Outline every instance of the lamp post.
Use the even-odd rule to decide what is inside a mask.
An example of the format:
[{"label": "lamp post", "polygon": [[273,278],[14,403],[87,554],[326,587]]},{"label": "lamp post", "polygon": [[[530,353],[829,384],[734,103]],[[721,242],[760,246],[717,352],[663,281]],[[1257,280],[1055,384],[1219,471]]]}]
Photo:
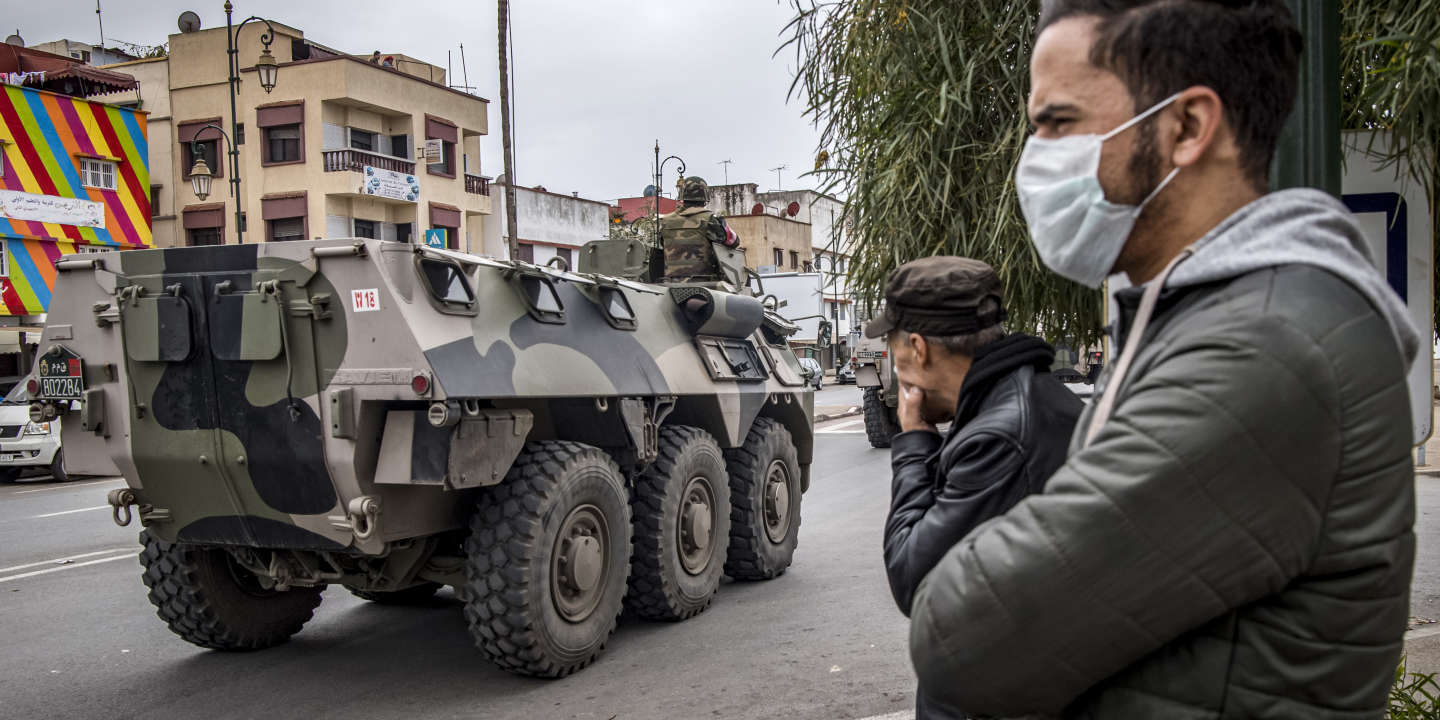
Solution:
[{"label": "lamp post", "polygon": [[269,20],[256,16],[251,16],[241,21],[238,25],[233,23],[233,4],[228,0],[224,4],[227,26],[227,52],[231,113],[231,130],[228,135],[218,126],[212,124],[200,129],[192,139],[192,154],[197,158],[191,170],[192,188],[199,199],[203,200],[208,196],[213,173],[204,162],[198,151],[199,134],[207,129],[214,128],[226,139],[231,169],[231,195],[234,199],[237,242],[243,244],[241,183],[239,161],[239,151],[233,140],[239,135],[237,107],[240,69],[238,35],[245,25],[253,21],[264,22],[267,31],[260,36],[263,47],[262,52],[254,63],[260,85],[268,95],[275,87],[278,75],[278,64],[270,49],[276,34]]},{"label": "lamp post", "polygon": [[655,193],[653,205],[655,222],[654,227],[657,247],[661,242],[661,237],[659,225],[659,200],[663,195],[662,191],[663,169],[664,164],[674,160],[679,163],[678,173],[682,178],[687,169],[684,160],[674,155],[666,157],[662,162],[659,156],[659,147],[657,139],[654,149],[655,157]]}]

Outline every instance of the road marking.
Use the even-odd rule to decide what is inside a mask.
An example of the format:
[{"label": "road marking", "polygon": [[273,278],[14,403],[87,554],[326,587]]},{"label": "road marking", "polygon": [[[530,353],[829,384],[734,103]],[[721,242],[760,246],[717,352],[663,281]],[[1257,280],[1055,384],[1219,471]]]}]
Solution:
[{"label": "road marking", "polygon": [[15,491],[14,495],[47,491],[66,490],[89,486],[118,482],[122,482],[124,478],[114,478],[114,479],[80,483],[67,483],[56,486]]},{"label": "road marking", "polygon": [[5,568],[0,568],[0,574],[35,567],[57,564],[67,563],[71,561],[84,558],[121,552],[134,552],[126,548],[113,548],[110,549],[80,554],[61,558]]},{"label": "road marking", "polygon": [[861,720],[914,720],[915,716],[914,711],[902,711],[883,715],[874,716],[858,719]]},{"label": "road marking", "polygon": [[25,519],[39,519],[84,512],[103,509],[110,509],[111,505],[98,506],[69,510],[31,516]]},{"label": "road marking", "polygon": [[845,428],[863,424],[865,419],[858,419],[841,423],[837,425],[830,426],[824,429],[816,430],[817,433],[827,433],[840,432],[841,428]]},{"label": "road marking", "polygon": [[71,569],[126,559],[136,559],[136,554],[132,551],[127,551],[126,554],[56,567],[0,578],[0,583],[23,579]]}]

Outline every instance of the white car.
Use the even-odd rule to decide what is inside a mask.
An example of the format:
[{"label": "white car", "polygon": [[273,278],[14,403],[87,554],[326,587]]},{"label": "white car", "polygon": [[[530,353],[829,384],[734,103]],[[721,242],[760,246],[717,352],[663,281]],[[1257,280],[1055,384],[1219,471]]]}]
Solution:
[{"label": "white car", "polygon": [[812,358],[800,358],[799,361],[803,368],[807,368],[812,373],[811,382],[815,390],[821,390],[823,383],[823,372],[818,361]]},{"label": "white car", "polygon": [[31,422],[29,415],[30,396],[23,381],[15,386],[0,402],[0,482],[11,482],[18,478],[24,469],[48,470],[55,480],[64,481],[69,478],[64,468],[59,419],[38,423]]}]

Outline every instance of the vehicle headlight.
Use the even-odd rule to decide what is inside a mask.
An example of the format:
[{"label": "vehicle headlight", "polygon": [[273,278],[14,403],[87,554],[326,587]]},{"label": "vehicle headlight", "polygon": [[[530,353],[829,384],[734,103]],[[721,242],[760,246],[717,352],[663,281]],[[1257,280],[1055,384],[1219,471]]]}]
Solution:
[{"label": "vehicle headlight", "polygon": [[51,426],[49,422],[30,422],[25,425],[24,435],[48,435],[51,431]]}]

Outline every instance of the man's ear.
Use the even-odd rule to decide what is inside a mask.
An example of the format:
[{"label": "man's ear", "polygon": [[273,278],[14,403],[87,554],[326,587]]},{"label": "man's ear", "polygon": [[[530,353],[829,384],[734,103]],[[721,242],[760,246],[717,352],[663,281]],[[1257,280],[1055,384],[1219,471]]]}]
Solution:
[{"label": "man's ear", "polygon": [[932,356],[932,349],[923,336],[917,333],[907,333],[906,342],[915,358],[915,365],[922,368],[927,366]]},{"label": "man's ear", "polygon": [[1175,102],[1178,112],[1178,124],[1174,125],[1174,143],[1171,160],[1176,167],[1186,167],[1196,164],[1208,153],[1223,152],[1232,154],[1236,151],[1229,133],[1224,129],[1224,106],[1217,93],[1207,86],[1194,86],[1184,91]]}]

